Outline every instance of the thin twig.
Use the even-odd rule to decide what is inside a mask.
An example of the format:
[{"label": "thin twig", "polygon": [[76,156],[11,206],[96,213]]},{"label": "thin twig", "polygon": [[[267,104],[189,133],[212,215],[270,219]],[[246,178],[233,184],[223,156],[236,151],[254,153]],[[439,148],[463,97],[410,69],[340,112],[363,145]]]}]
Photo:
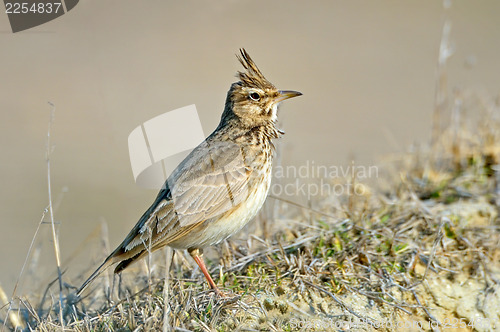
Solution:
[{"label": "thin twig", "polygon": [[441,241],[443,235],[442,230],[444,223],[447,218],[443,218],[443,220],[441,223],[439,227],[439,231],[433,244],[429,258],[424,273],[423,277],[418,281],[409,287],[407,288],[411,290],[422,283],[426,279],[428,272],[428,271],[431,267],[431,265],[435,255],[438,243]]},{"label": "thin twig", "polygon": [[[18,277],[16,281],[14,289],[11,298],[13,300],[16,296],[17,289],[19,285],[21,279],[23,275],[34,245],[36,239],[46,214],[48,211],[48,207],[46,207],[43,212],[40,221],[34,234],[29,248],[22,267]],[[12,300],[9,303],[9,307],[7,311],[7,317],[10,313],[12,308]],[[2,327],[2,332],[5,329],[7,320],[5,320]]]},{"label": "thin twig", "polygon": [[19,328],[24,329],[25,327],[19,316],[11,307],[12,301],[9,302],[9,299],[0,284],[0,305],[9,304],[8,312],[7,313],[7,317],[5,318],[3,326],[5,327],[7,320],[11,320],[10,321],[12,325],[15,329]]},{"label": "thin twig", "polygon": [[169,319],[170,310],[169,301],[169,283],[170,269],[173,258],[173,252],[171,247],[167,246],[164,251],[166,261],[165,276],[163,294],[164,304],[163,327],[163,332],[171,331],[171,325]]},{"label": "thin twig", "polygon": [[366,317],[366,318],[358,314],[350,308],[332,293],[326,289],[317,285],[314,284],[306,280],[303,280],[303,282],[312,287],[324,293],[329,296],[346,310],[353,315],[361,320],[368,322],[370,324],[374,324],[374,320],[372,318]]},{"label": "thin twig", "polygon": [[[278,248],[274,249],[270,249],[262,251],[249,255],[245,256],[244,258],[240,259],[238,263],[233,265],[233,266],[225,271],[229,272],[237,270],[238,270],[242,268],[257,258],[261,256],[263,256],[274,253],[280,251],[280,250],[281,249]],[[282,248],[286,250],[303,244],[313,240],[319,238],[320,235],[315,235],[317,236],[306,237],[292,244],[291,244],[284,247]]]},{"label": "thin twig", "polygon": [[450,38],[451,28],[451,21],[449,18],[449,5],[450,1],[443,1],[445,15],[439,50],[439,56],[438,60],[435,97],[435,105],[433,116],[431,146],[434,150],[432,156],[436,157],[435,150],[442,127],[442,118],[446,106],[448,95],[447,74],[446,70],[449,58],[453,55],[454,51]]},{"label": "thin twig", "polygon": [[55,225],[53,208],[52,201],[51,178],[50,164],[51,144],[50,140],[51,136],[51,129],[55,113],[55,105],[49,102],[52,107],[49,120],[47,135],[47,151],[46,155],[47,169],[47,175],[49,207],[49,212],[51,223],[52,233],[57,269],[59,284],[59,308],[61,328],[64,332],[63,301],[63,285],[61,267],[60,249],[57,235]]},{"label": "thin twig", "polygon": [[417,302],[422,308],[425,311],[429,318],[436,322],[440,322],[428,311],[427,307],[423,306],[420,301],[415,291],[416,290],[411,290],[412,293],[414,297]]},{"label": "thin twig", "polygon": [[[369,293],[371,292],[364,292],[357,289],[349,286],[345,283],[343,281],[343,286],[347,289],[351,291],[356,292],[362,295],[387,304],[392,306],[404,312],[409,315],[411,315],[411,312],[403,308],[401,304],[392,303],[384,299],[379,296],[376,296]],[[395,301],[394,297],[390,296],[389,294],[385,292],[381,293],[382,292],[376,292],[377,294],[386,295],[394,299]],[[415,307],[410,305],[404,304],[406,306],[411,308]]]}]

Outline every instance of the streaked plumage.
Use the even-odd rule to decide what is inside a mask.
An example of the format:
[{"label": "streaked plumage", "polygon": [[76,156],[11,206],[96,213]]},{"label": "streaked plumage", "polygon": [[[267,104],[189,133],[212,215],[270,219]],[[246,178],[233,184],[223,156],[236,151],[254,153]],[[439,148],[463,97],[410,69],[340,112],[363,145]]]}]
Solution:
[{"label": "streaked plumage", "polygon": [[203,248],[220,242],[237,232],[255,216],[265,201],[271,182],[271,172],[274,147],[271,140],[279,137],[283,134],[276,126],[278,105],[280,101],[302,94],[294,91],[279,91],[261,73],[246,51],[242,48],[239,60],[246,71],[237,73],[240,81],[232,84],[227,96],[224,110],[219,124],[215,131],[186,157],[171,174],[151,206],[143,215],[121,244],[108,256],[104,262],[78,290],[78,295],[106,268],[116,263],[115,273],[121,272],[124,268],[148,254],[167,245],[177,249],[187,249],[203,271],[211,287],[220,292],[208,274],[201,257]]}]

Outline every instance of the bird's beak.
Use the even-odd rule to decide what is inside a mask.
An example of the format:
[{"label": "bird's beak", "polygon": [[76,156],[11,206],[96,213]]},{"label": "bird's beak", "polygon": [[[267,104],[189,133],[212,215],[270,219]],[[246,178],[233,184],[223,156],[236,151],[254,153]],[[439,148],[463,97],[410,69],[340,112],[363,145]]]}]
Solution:
[{"label": "bird's beak", "polygon": [[302,95],[302,93],[297,91],[287,90],[279,90],[280,95],[278,96],[276,100],[279,102],[280,102],[287,99]]}]

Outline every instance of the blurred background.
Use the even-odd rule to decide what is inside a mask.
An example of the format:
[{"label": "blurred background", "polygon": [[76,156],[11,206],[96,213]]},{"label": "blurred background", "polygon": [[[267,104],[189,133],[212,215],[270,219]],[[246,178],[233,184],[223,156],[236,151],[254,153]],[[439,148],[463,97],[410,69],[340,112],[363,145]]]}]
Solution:
[{"label": "blurred background", "polygon": [[[12,34],[6,14],[0,14],[0,140],[1,144],[0,191],[1,232],[0,237],[0,282],[7,292],[11,292],[47,202],[46,136],[52,102],[56,107],[52,131],[53,150],[51,157],[52,189],[63,261],[70,260],[75,251],[83,260],[70,263],[89,268],[105,255],[95,242],[84,241],[93,237],[103,221],[108,225],[110,246],[114,248],[128,232],[155,197],[156,191],[135,186],[129,159],[127,141],[130,132],[145,121],[171,110],[192,104],[196,104],[206,136],[217,126],[228,89],[241,67],[234,55],[244,46],[268,79],[279,88],[299,90],[305,95],[282,104],[279,121],[286,134],[278,143],[282,165],[301,166],[308,161],[320,165],[348,165],[353,158],[360,165],[377,165],[382,155],[404,153],[414,142],[426,143],[430,137],[435,97],[437,64],[445,14],[452,23],[451,37],[456,50],[447,67],[449,89],[466,87],[480,94],[496,95],[500,90],[500,2],[493,0],[474,2],[466,0],[454,1],[446,13],[440,1],[395,0],[317,1],[299,2],[283,1],[156,1],[140,2],[130,0],[110,1],[85,0],[60,18],[24,32]],[[35,274],[42,279],[54,274],[53,252],[48,235],[48,225],[42,225],[41,236],[49,246],[43,250]]]}]

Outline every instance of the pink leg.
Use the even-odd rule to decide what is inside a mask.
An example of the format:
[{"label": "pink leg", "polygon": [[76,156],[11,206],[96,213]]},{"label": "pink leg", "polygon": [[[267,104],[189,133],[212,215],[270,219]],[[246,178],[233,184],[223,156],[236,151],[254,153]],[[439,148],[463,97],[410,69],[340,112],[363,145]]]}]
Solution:
[{"label": "pink leg", "polygon": [[192,257],[198,265],[206,278],[211,288],[220,296],[224,297],[224,295],[219,289],[211,277],[205,265],[204,261],[202,257],[202,251],[199,249],[195,249],[193,250],[189,250],[189,252]]}]

